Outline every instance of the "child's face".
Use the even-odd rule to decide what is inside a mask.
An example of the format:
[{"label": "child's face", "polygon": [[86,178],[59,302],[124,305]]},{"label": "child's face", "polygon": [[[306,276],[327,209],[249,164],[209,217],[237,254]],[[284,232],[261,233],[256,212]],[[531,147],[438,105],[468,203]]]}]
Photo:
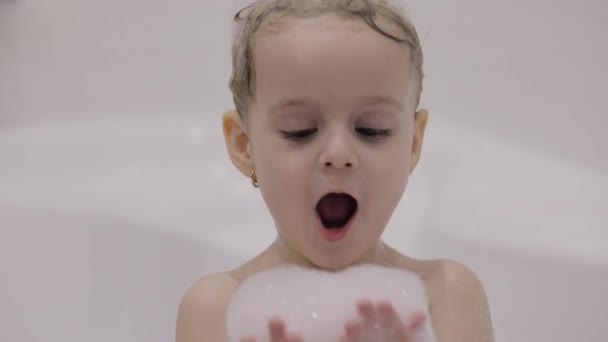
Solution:
[{"label": "child's face", "polygon": [[[413,96],[406,96],[413,79],[408,47],[384,37],[361,21],[342,19],[332,14],[320,17],[300,19],[269,27],[257,34],[254,51],[255,77],[254,96],[245,125],[234,112],[227,113],[224,122],[228,148],[235,165],[247,176],[252,168],[256,172],[262,194],[278,229],[280,241],[292,252],[323,268],[341,268],[355,262],[373,258],[380,237],[407,185],[408,177],[418,160],[427,116],[426,110],[414,114]],[[317,205],[325,195],[332,192],[347,193],[356,200],[356,210],[339,240],[328,239]],[[348,207],[353,210],[353,203],[337,202],[324,209],[325,214],[342,212]],[[333,230],[333,238],[340,234]]]}]

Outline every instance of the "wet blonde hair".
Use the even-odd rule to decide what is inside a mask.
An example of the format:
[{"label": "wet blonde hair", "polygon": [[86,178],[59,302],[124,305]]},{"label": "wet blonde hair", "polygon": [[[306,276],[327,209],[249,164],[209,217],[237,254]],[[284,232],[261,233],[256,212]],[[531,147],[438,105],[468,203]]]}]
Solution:
[{"label": "wet blonde hair", "polygon": [[[254,95],[254,80],[255,72],[253,55],[254,37],[261,27],[271,19],[278,19],[288,17],[307,17],[318,16],[328,13],[334,13],[348,18],[361,19],[377,32],[397,42],[407,44],[410,48],[410,61],[414,69],[413,84],[407,92],[416,107],[418,105],[422,91],[423,69],[423,54],[418,34],[414,26],[407,17],[403,9],[396,5],[394,0],[259,0],[249,1],[249,5],[239,10],[234,17],[234,33],[232,49],[232,72],[229,84],[236,110],[246,119],[248,111],[248,104]],[[379,24],[379,19],[385,20],[401,29],[403,36],[395,35],[384,29]]]}]

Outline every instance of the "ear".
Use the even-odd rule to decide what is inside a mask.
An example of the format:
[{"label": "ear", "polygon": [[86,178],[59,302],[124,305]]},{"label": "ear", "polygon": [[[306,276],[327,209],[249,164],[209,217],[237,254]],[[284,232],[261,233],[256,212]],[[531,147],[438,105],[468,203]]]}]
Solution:
[{"label": "ear", "polygon": [[428,114],[429,116],[428,110],[422,109],[415,113],[414,126],[414,130],[412,148],[411,153],[410,174],[413,172],[418,163],[420,159],[424,137],[425,132],[428,120]]},{"label": "ear", "polygon": [[233,164],[241,173],[247,177],[250,177],[250,172],[253,168],[253,158],[250,146],[250,141],[247,130],[247,126],[239,113],[235,110],[224,113],[222,121],[224,137],[227,151]]}]

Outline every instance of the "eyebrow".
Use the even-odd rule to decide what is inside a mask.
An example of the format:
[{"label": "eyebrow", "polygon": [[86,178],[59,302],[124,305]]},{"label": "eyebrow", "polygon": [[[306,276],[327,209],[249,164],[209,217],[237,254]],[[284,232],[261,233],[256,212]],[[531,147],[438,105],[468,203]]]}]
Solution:
[{"label": "eyebrow", "polygon": [[[292,98],[284,100],[278,102],[278,103],[271,107],[270,112],[273,116],[282,110],[293,108],[311,107],[315,108],[319,107],[313,101],[302,98]],[[403,104],[389,96],[376,95],[370,96],[363,97],[358,101],[358,105],[367,106],[384,105],[392,107],[400,111],[403,110]]]},{"label": "eyebrow", "polygon": [[366,106],[382,105],[386,105],[392,107],[401,111],[404,107],[402,103],[389,96],[371,96],[367,97],[364,97],[361,101],[360,103]]},{"label": "eyebrow", "polygon": [[270,111],[271,115],[277,115],[280,111],[292,108],[311,107],[317,107],[312,101],[301,98],[292,98],[285,100],[279,101],[278,103],[271,107]]}]

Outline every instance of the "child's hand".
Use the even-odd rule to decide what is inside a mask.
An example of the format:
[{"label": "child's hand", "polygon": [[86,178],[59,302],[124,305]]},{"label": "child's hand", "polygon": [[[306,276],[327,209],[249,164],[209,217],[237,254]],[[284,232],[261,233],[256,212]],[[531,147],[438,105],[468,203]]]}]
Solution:
[{"label": "child's hand", "polygon": [[[277,318],[269,320],[268,326],[270,334],[270,342],[303,342],[302,337],[296,334],[291,333],[287,333],[285,323],[280,319]],[[239,342],[258,342],[255,337],[242,337]]]},{"label": "child's hand", "polygon": [[341,342],[375,342],[379,341],[386,342],[413,342],[411,334],[421,326],[425,319],[424,312],[417,312],[413,314],[407,324],[400,319],[391,304],[387,302],[381,302],[376,305],[369,301],[365,300],[358,303],[358,310],[360,318],[348,321],[345,325],[345,336],[342,337]]}]

